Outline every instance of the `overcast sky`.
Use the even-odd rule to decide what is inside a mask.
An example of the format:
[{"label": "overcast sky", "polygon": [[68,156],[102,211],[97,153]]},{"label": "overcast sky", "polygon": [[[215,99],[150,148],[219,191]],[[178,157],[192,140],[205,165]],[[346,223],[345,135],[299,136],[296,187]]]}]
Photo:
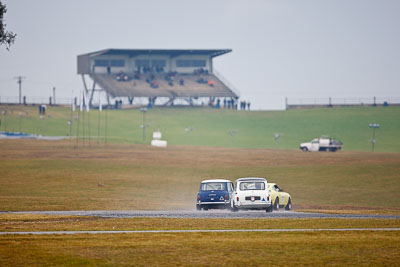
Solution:
[{"label": "overcast sky", "polygon": [[1,0],[8,8],[5,18],[7,29],[17,33],[17,40],[8,52],[4,46],[0,46],[0,95],[2,99],[18,95],[18,86],[14,77],[21,75],[26,77],[23,86],[23,95],[49,98],[54,85],[57,89],[57,97],[70,97],[73,90],[77,92],[83,88],[81,78],[76,73],[76,55],[109,48],[212,49],[232,48],[233,52],[214,59],[214,67],[240,91],[242,100],[250,100],[254,109],[284,109],[285,98],[362,97],[382,96],[400,97],[400,0],[341,0],[333,1],[311,0],[286,1],[282,0],[270,1],[173,0],[167,1],[141,0],[115,0],[111,1],[89,0],[56,1],[52,0]]}]

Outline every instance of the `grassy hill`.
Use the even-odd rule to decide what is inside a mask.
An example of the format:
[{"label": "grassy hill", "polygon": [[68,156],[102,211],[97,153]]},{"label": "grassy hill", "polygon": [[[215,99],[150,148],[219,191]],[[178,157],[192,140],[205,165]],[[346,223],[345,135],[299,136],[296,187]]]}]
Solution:
[{"label": "grassy hill", "polygon": [[[155,108],[148,110],[145,115],[147,125],[145,139],[143,143],[141,126],[144,115],[138,110],[112,110],[100,112],[100,133],[98,128],[99,116],[99,111],[93,110],[88,113],[84,112],[80,114],[79,125],[79,136],[83,137],[83,130],[87,139],[90,132],[92,142],[105,141],[105,125],[107,116],[107,141],[111,143],[132,143],[136,144],[150,143],[152,132],[160,128],[169,145],[211,146],[224,147],[290,149],[298,149],[300,143],[322,135],[327,135],[341,140],[344,144],[344,150],[371,151],[372,130],[367,127],[370,122],[380,123],[381,128],[376,131],[376,152],[400,152],[400,107],[347,107],[345,108],[327,108],[280,111],[242,111],[220,110],[206,108]],[[69,135],[70,129],[68,122],[72,116],[69,108],[61,107],[49,107],[45,119],[40,119],[38,114],[37,107],[11,106],[0,106],[1,111],[7,110],[7,116],[1,115],[1,130],[14,131],[18,132],[21,126],[22,132],[55,136],[60,135],[64,136]],[[73,117],[72,136],[76,138],[78,131],[78,111],[74,111]],[[281,136],[277,139],[273,138],[277,132]],[[192,131],[185,131],[185,128],[192,128]],[[233,130],[234,137],[228,133]]]}]

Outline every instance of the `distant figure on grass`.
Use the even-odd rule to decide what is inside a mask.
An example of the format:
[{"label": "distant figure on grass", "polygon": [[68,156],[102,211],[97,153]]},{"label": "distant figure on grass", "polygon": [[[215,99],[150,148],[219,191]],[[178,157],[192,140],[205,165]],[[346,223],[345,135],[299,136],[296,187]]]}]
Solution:
[{"label": "distant figure on grass", "polygon": [[247,102],[247,107],[249,111],[250,109],[250,102]]}]

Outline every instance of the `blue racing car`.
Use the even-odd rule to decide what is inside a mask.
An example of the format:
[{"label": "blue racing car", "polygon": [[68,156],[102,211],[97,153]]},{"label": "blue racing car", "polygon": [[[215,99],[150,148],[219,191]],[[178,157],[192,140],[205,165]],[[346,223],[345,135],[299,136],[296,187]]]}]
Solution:
[{"label": "blue racing car", "polygon": [[233,190],[233,183],[229,180],[225,180],[219,179],[217,180],[206,180],[202,181],[200,185],[200,189],[197,195],[196,209],[199,210],[204,209],[202,210],[215,209],[230,209],[230,201]]}]

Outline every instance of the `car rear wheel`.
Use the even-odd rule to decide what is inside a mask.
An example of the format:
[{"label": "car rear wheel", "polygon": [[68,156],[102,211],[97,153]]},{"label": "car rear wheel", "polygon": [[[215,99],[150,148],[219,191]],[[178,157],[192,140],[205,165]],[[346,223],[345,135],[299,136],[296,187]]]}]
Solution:
[{"label": "car rear wheel", "polygon": [[274,210],[279,211],[279,198],[276,198],[274,205]]},{"label": "car rear wheel", "polygon": [[286,204],[285,210],[289,210],[288,211],[292,209],[292,205],[290,197],[287,206]]},{"label": "car rear wheel", "polygon": [[238,212],[238,208],[234,206],[232,206],[231,209],[232,212]]},{"label": "car rear wheel", "polygon": [[272,203],[266,210],[267,214],[269,212],[273,212],[273,208]]},{"label": "car rear wheel", "polygon": [[196,205],[196,210],[199,210],[197,211],[201,210],[201,206],[200,205]]}]

